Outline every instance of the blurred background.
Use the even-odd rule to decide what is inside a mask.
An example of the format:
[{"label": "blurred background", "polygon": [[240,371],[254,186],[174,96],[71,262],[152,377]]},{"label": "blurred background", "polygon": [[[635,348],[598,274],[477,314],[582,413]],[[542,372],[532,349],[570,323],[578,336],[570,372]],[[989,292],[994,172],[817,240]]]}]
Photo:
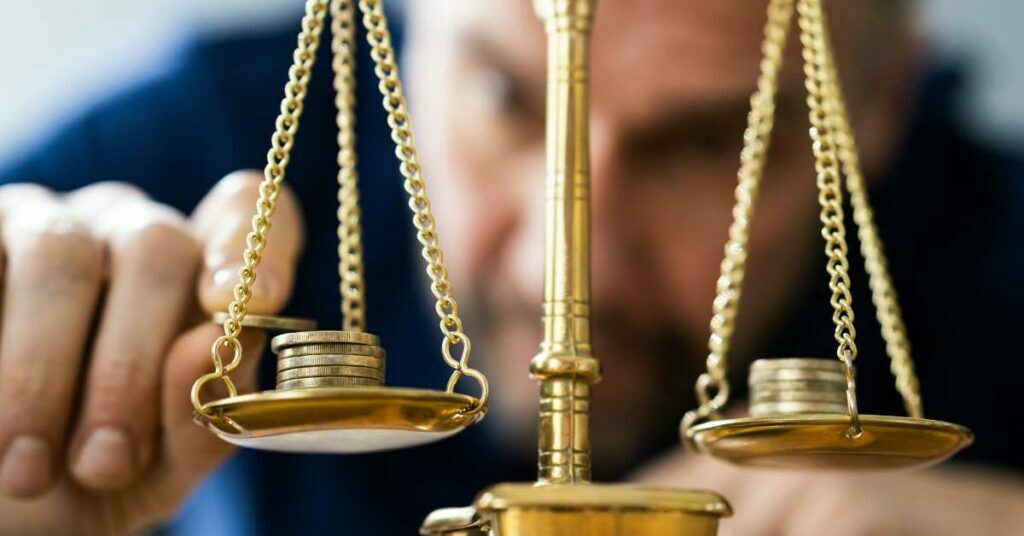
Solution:
[{"label": "blurred background", "polygon": [[[301,0],[190,0],[160,1],[116,0],[51,0],[47,2],[4,0],[0,12],[0,49],[5,51],[4,69],[0,70],[0,82],[5,102],[0,109],[0,159],[26,145],[84,104],[159,66],[176,45],[190,35],[203,32],[226,32],[255,25],[297,24]],[[1019,31],[1019,21],[1024,19],[1024,2],[1017,0],[919,0],[918,7],[921,30],[947,56],[962,59],[973,70],[966,114],[969,125],[990,140],[1024,146],[1024,102],[1018,90],[1024,86],[1024,64],[1019,55],[1024,46],[1024,33]],[[436,2],[441,9],[448,0],[414,0]]]}]

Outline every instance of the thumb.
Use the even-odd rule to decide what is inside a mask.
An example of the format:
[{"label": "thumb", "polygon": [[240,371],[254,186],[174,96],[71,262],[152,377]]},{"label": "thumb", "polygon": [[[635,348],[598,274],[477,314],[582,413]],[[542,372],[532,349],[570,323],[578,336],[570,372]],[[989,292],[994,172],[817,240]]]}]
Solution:
[{"label": "thumb", "polygon": [[[233,297],[233,288],[240,281],[239,270],[243,265],[243,253],[248,235],[252,230],[252,221],[256,209],[262,175],[254,171],[240,171],[229,175],[217,183],[197,207],[192,216],[193,227],[204,246],[204,266],[198,281],[198,293],[200,305],[208,313],[225,310]],[[303,244],[304,228],[299,204],[286,185],[282,185],[273,217],[252,290],[252,297],[248,307],[251,312],[261,314],[274,314],[284,306],[291,296],[296,263]]]}]

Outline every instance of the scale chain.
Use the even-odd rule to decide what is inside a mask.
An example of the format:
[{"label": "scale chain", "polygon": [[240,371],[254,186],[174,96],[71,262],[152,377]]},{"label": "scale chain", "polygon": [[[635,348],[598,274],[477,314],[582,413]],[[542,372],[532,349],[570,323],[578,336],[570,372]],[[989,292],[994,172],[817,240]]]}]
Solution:
[{"label": "scale chain", "polygon": [[356,43],[355,8],[351,0],[331,0],[330,4],[334,82],[338,148],[337,163],[339,167],[337,179],[338,185],[338,264],[343,330],[361,332],[365,330],[364,268],[356,150],[355,146],[356,68]]},{"label": "scale chain", "polygon": [[[486,405],[489,395],[488,381],[482,373],[470,367],[471,340],[464,332],[452,290],[435,226],[435,222],[418,158],[408,114],[406,101],[399,76],[397,61],[382,0],[360,0],[359,5],[366,30],[384,107],[388,115],[387,121],[396,147],[395,153],[400,163],[399,170],[405,179],[404,187],[409,195],[409,207],[413,213],[412,221],[417,231],[417,238],[422,246],[421,255],[427,264],[426,272],[431,282],[430,289],[436,300],[435,310],[440,320],[439,325],[442,336],[442,358],[453,370],[446,387],[447,392],[453,392],[458,381],[463,376],[471,377],[479,384],[481,391],[477,405],[463,412],[467,416],[482,410]],[[462,346],[459,359],[453,357],[453,346]]]},{"label": "scale chain", "polygon": [[[909,414],[915,418],[922,415],[918,381],[914,372],[904,325],[871,209],[869,205],[855,145],[825,28],[825,18],[820,0],[799,0],[797,5],[812,139],[821,212],[822,234],[824,238],[838,357],[846,369],[848,407],[851,417],[851,433],[860,433],[853,364],[857,353],[843,206],[843,177],[850,195],[873,298],[899,391],[903,397]],[[726,357],[730,346],[746,262],[749,224],[761,176],[772,116],[765,121],[765,114],[774,112],[774,86],[771,93],[761,90],[766,81],[776,82],[779,64],[771,64],[782,52],[793,1],[773,0],[769,7],[763,51],[762,74],[753,98],[744,147],[734,210],[715,300],[706,373],[698,377],[697,390],[700,406],[684,418],[684,430],[701,420],[715,417],[728,398],[728,385],[725,373]],[[772,29],[782,34],[774,43],[771,39]]]},{"label": "scale chain", "polygon": [[847,384],[847,398],[851,422],[848,434],[854,436],[861,434],[857,405],[853,363],[857,356],[856,334],[850,287],[848,252],[843,206],[843,188],[834,123],[834,100],[830,98],[830,65],[825,43],[821,0],[799,0],[797,7],[801,42],[810,121],[812,126],[810,130],[819,192],[820,216],[827,260],[826,268],[830,277],[829,286],[832,293],[830,303],[833,308],[834,337],[838,345],[835,355],[845,364]]},{"label": "scale chain", "polygon": [[[238,395],[235,386],[228,374],[239,365],[242,357],[242,348],[239,338],[242,331],[242,321],[247,313],[247,305],[252,296],[252,289],[265,246],[281,185],[284,181],[307,92],[328,6],[327,0],[307,0],[292,64],[273,134],[256,205],[256,213],[252,220],[252,230],[247,234],[242,266],[239,271],[239,283],[233,288],[233,299],[228,308],[229,318],[224,321],[224,334],[213,343],[211,350],[214,371],[203,375],[192,386],[191,401],[198,420],[216,418],[204,406],[200,398],[202,388],[209,382],[222,381],[230,396]],[[224,348],[231,349],[231,360],[225,365],[221,353]]]},{"label": "scale chain", "polygon": [[718,412],[728,401],[729,387],[726,371],[726,361],[731,345],[746,266],[750,226],[762,176],[774,121],[778,76],[782,66],[784,52],[793,11],[793,0],[772,0],[768,7],[757,88],[750,100],[751,108],[743,138],[744,145],[741,153],[732,222],[717,283],[708,343],[707,372],[700,375],[697,381],[696,392],[701,406],[686,414],[683,420],[684,432],[693,425],[708,418],[718,418]]},{"label": "scale chain", "polygon": [[870,205],[859,161],[858,151],[849,118],[828,36],[827,21],[822,13],[824,40],[827,56],[829,81],[827,88],[834,112],[833,119],[839,153],[853,210],[853,219],[857,226],[861,252],[864,258],[876,314],[891,362],[891,371],[896,379],[896,386],[903,399],[906,410],[911,417],[923,418],[923,411],[918,382],[910,352],[910,347],[896,293],[889,273],[887,260]]}]

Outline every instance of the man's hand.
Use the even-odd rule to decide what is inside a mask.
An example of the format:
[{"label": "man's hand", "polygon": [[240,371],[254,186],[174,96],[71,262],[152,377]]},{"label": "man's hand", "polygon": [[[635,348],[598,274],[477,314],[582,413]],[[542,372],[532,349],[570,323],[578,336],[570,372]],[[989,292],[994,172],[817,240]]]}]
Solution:
[{"label": "man's hand", "polygon": [[707,456],[674,453],[642,470],[637,476],[639,482],[661,486],[706,489],[723,494],[734,508],[734,516],[722,521],[720,536],[962,536],[966,535],[1013,536],[1024,534],[1024,481],[1017,477],[974,470],[944,468],[915,472],[835,473],[740,468]]},{"label": "man's hand", "polygon": [[[205,198],[190,218],[152,201],[129,184],[101,183],[61,196],[33,184],[0,187],[0,209],[4,257],[0,338],[0,534],[125,533],[170,516],[187,493],[228,455],[231,448],[192,422],[191,383],[211,368],[210,347],[222,329],[206,321],[206,313],[227,308],[258,195],[259,174],[247,172],[228,175]],[[303,234],[297,203],[288,191],[283,190],[249,307],[253,313],[275,313],[289,297]],[[245,360],[232,375],[241,390],[254,387],[256,362],[264,342],[261,334],[244,332]]]}]

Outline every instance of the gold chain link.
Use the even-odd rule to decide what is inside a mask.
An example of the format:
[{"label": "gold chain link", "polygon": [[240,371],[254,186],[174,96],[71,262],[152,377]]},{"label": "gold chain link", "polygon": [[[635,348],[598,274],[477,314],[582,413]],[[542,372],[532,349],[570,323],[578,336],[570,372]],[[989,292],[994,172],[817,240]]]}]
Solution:
[{"label": "gold chain link", "polygon": [[825,240],[826,268],[830,277],[829,286],[832,293],[830,301],[833,308],[834,337],[838,345],[835,355],[845,364],[847,383],[847,400],[852,421],[850,431],[851,435],[859,435],[860,431],[853,363],[857,356],[856,335],[850,288],[848,250],[844,220],[842,180],[834,124],[834,102],[830,97],[830,65],[823,26],[824,22],[820,0],[800,0],[797,6],[807,91],[812,144],[816,161],[815,165],[821,210],[822,235]]},{"label": "gold chain link", "polygon": [[731,345],[746,266],[750,226],[762,176],[775,114],[775,99],[793,8],[793,0],[772,0],[768,7],[757,88],[750,100],[751,108],[743,140],[733,216],[717,283],[708,343],[707,372],[698,377],[696,390],[700,406],[684,415],[683,430],[709,417],[718,418],[718,413],[728,400],[729,386],[726,371],[726,361]]},{"label": "gold chain link", "polygon": [[[400,162],[399,170],[405,179],[404,187],[409,195],[409,206],[413,213],[412,221],[417,231],[417,238],[422,246],[421,254],[427,264],[426,272],[431,282],[430,289],[436,300],[435,310],[440,320],[439,324],[442,335],[442,357],[453,370],[447,385],[447,392],[453,392],[458,381],[464,375],[477,380],[481,390],[478,404],[463,413],[472,414],[485,408],[489,394],[488,382],[483,374],[469,366],[471,342],[463,330],[444,260],[443,252],[439,244],[435,223],[422,174],[398,69],[382,0],[360,0],[359,4],[377,77],[393,140],[396,144],[396,155]],[[452,356],[453,346],[461,345],[460,357],[456,359]]]},{"label": "gold chain link", "polygon": [[355,8],[351,0],[330,0],[334,83],[338,132],[337,141],[339,149],[337,160],[339,170],[337,178],[338,186],[338,249],[342,321],[344,331],[365,331],[365,317],[363,249],[361,234],[357,164],[357,157],[355,148],[356,62],[355,54],[356,46]]},{"label": "gold chain link", "polygon": [[853,218],[858,228],[858,236],[868,275],[876,315],[891,363],[891,370],[896,379],[896,386],[903,399],[907,413],[914,418],[923,418],[923,411],[918,382],[910,352],[910,347],[897,298],[888,269],[888,265],[869,202],[860,163],[856,144],[838,77],[835,61],[828,38],[827,21],[823,16],[823,26],[829,71],[828,92],[834,110],[835,130],[839,153],[853,210]]},{"label": "gold chain link", "polygon": [[[201,392],[206,383],[221,380],[231,397],[238,393],[228,374],[239,365],[242,357],[242,347],[238,337],[242,331],[242,321],[247,313],[247,305],[252,296],[252,289],[265,246],[281,185],[284,180],[304,104],[327,9],[327,0],[307,0],[291,68],[272,137],[263,179],[260,185],[255,215],[252,220],[252,229],[246,237],[246,247],[243,254],[243,265],[239,271],[239,283],[233,288],[233,299],[228,308],[229,318],[223,323],[224,334],[214,342],[210,352],[215,370],[200,377],[192,386],[191,400],[198,419],[215,419],[201,401]],[[231,350],[231,359],[226,365],[221,354],[224,349]]]}]

